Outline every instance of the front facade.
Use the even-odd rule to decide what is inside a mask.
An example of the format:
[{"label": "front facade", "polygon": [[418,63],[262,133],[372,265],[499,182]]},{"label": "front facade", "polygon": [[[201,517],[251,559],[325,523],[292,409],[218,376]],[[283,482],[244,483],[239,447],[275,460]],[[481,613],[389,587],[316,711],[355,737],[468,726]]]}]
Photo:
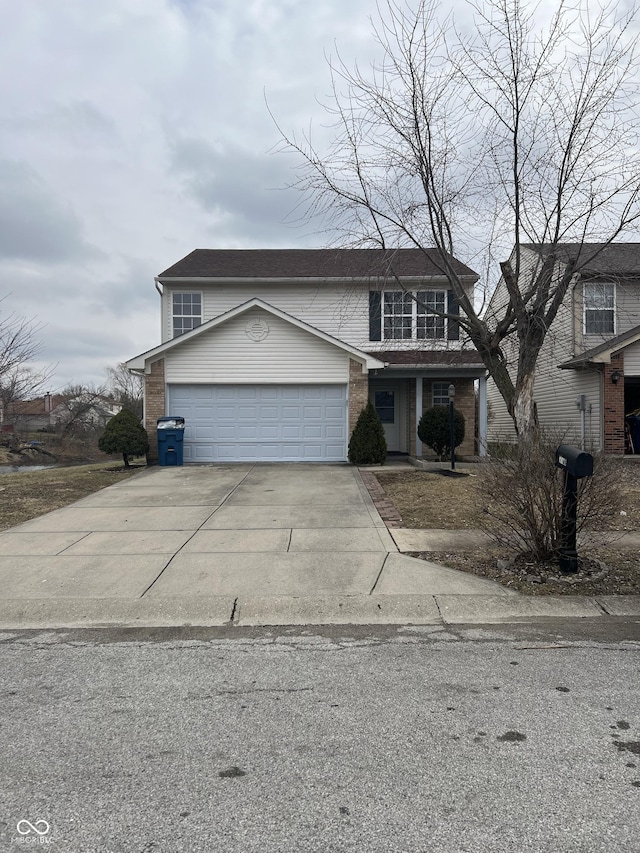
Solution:
[{"label": "front facade", "polygon": [[[455,319],[458,309],[435,251],[406,250],[196,250],[158,276],[155,283],[161,298],[162,343],[128,362],[128,368],[145,376],[145,426],[154,445],[156,419],[167,414],[185,417],[184,462],[283,461],[346,461],[349,437],[362,408],[370,398],[383,421],[389,452],[423,455],[416,429],[421,412],[432,405],[447,404],[449,384],[456,386],[456,405],[466,417],[467,437],[459,453],[475,454],[476,395],[473,382],[480,380],[480,413],[484,411],[485,370],[474,350],[466,347]],[[470,292],[477,278],[476,273],[450,258]],[[478,431],[481,444],[485,436],[482,417]]]},{"label": "front facade", "polygon": [[[597,244],[567,244],[559,247],[565,263],[579,255],[581,270],[574,278],[541,351],[535,376],[534,395],[539,422],[569,442],[592,450],[603,450],[610,454],[639,453],[640,448],[634,439],[634,418],[640,414],[640,243],[620,243],[604,247]],[[488,441],[498,441],[513,438],[513,424],[495,384],[488,380],[489,413]],[[539,245],[522,248],[524,269],[534,267],[542,261],[543,253]],[[499,285],[489,310],[500,307],[504,292]],[[562,272],[563,262],[558,262],[558,269]],[[509,351],[508,340],[502,348]]]}]

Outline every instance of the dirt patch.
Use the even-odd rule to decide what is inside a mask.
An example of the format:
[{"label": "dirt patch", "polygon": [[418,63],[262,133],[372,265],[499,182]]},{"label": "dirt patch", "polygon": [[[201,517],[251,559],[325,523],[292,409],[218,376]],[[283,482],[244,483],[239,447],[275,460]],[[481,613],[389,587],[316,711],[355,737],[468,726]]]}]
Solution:
[{"label": "dirt patch", "polygon": [[[559,573],[557,563],[538,564],[522,560],[511,562],[512,552],[498,546],[469,551],[423,552],[412,555],[498,582],[507,587],[529,595],[589,595],[640,594],[640,561],[636,552],[616,547],[615,540],[601,545],[583,546],[580,551],[580,570],[576,575],[564,576]],[[490,532],[492,523],[481,493],[482,465],[477,465],[466,478],[445,478],[436,473],[423,471],[375,473],[387,497],[397,509],[405,527],[420,529],[478,529]],[[625,499],[623,512],[611,520],[606,529],[619,532],[640,530],[640,465],[629,462],[621,471]]]},{"label": "dirt patch", "polygon": [[99,464],[57,468],[41,471],[23,472],[0,475],[0,529],[8,528],[69,504],[138,472],[141,468],[124,469],[121,463],[105,464]]}]

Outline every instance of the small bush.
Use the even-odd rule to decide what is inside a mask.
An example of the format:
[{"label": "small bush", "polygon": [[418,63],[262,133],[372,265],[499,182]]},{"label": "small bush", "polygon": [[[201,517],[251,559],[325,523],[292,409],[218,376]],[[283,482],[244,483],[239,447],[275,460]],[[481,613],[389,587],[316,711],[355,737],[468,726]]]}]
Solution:
[{"label": "small bush", "polygon": [[[449,408],[445,406],[438,406],[426,410],[419,421],[418,430],[418,436],[422,442],[433,449],[441,460],[445,455],[450,455],[450,435]],[[465,419],[461,412],[454,409],[454,426],[455,448],[463,442],[465,435]]]},{"label": "small bush", "polygon": [[[540,561],[548,560],[557,556],[560,542],[564,473],[555,466],[555,451],[561,440],[547,433],[541,435],[538,443],[523,443],[510,446],[509,452],[489,461],[481,483],[481,491],[486,502],[486,512],[494,521],[489,532],[499,544]],[[577,531],[606,529],[609,520],[619,512],[622,500],[618,461],[602,454],[594,453],[594,476],[579,480],[577,518]]]},{"label": "small bush", "polygon": [[129,457],[145,455],[149,448],[148,436],[138,417],[128,409],[124,408],[107,422],[104,432],[98,442],[99,449],[108,454],[121,453],[123,457],[125,467],[129,467]]},{"label": "small bush", "polygon": [[357,465],[376,464],[384,464],[387,452],[387,445],[383,426],[371,400],[367,404],[359,416],[349,442],[348,457],[350,462]]}]

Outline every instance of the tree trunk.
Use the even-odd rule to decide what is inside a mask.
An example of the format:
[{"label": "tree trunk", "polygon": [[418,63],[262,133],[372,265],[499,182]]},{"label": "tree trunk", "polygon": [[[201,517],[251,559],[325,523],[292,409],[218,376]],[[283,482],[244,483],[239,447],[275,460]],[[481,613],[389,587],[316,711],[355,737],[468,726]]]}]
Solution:
[{"label": "tree trunk", "polygon": [[126,453],[123,453],[123,459],[125,467],[128,468],[130,467],[128,456]]},{"label": "tree trunk", "polygon": [[534,373],[532,371],[519,377],[519,381],[515,390],[512,416],[517,434],[520,440],[534,442],[538,426],[533,393],[534,385]]}]

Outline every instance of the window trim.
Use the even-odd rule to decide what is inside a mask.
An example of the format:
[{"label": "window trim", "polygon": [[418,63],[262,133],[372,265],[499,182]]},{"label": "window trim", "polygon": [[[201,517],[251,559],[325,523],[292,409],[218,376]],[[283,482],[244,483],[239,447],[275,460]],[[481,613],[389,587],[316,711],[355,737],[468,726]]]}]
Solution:
[{"label": "window trim", "polygon": [[[170,307],[171,309],[171,326],[172,338],[178,337],[203,324],[203,291],[187,290],[172,290],[171,295]],[[200,300],[200,315],[177,313],[175,311],[174,297],[178,296],[186,296],[184,295],[194,296],[198,296]],[[175,322],[177,318],[194,318],[199,315],[199,321],[189,328],[176,333]]]},{"label": "window trim", "polygon": [[[617,302],[617,293],[616,282],[592,280],[583,282],[582,295],[582,309],[583,331],[583,336],[604,337],[615,336],[616,332]],[[586,292],[589,285],[606,286],[612,289],[613,299],[611,308],[599,308],[587,307],[587,297]],[[612,313],[613,326],[612,331],[589,331],[587,328],[587,311],[597,311],[601,313]]]},{"label": "window trim", "polygon": [[[413,290],[404,290],[390,289],[382,291],[380,311],[380,324],[381,336],[380,341],[447,341],[449,332],[449,320],[444,314],[448,313],[449,290],[445,288],[423,288]],[[399,314],[387,313],[385,296],[389,294],[399,294],[410,299],[411,311],[411,335],[406,337],[401,335],[392,337],[386,335],[386,328],[387,321],[392,321],[394,317],[409,317],[408,312]],[[424,335],[418,336],[418,317],[422,318],[433,317],[442,320],[442,336],[432,336]],[[434,300],[443,303],[443,313],[435,313],[428,310],[425,300],[420,298],[420,294],[436,294]]]},{"label": "window trim", "polygon": [[[433,381],[431,391],[432,405],[433,407],[442,406],[449,406],[449,388],[450,382]],[[442,402],[436,402],[436,386],[443,386],[445,390],[444,395],[438,393],[438,399],[446,398],[444,403]]]}]

